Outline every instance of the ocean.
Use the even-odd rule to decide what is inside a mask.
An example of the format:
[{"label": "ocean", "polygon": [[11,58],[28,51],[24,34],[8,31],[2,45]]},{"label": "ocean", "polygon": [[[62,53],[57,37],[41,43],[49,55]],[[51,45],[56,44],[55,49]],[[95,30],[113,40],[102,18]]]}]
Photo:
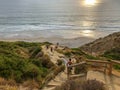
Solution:
[{"label": "ocean", "polygon": [[3,39],[10,39],[19,38],[17,39],[26,38],[38,38],[43,37],[48,38],[52,37],[69,38],[87,37],[90,38],[98,38],[109,34],[115,32],[119,32],[120,30],[120,0],[0,0],[0,38]]}]

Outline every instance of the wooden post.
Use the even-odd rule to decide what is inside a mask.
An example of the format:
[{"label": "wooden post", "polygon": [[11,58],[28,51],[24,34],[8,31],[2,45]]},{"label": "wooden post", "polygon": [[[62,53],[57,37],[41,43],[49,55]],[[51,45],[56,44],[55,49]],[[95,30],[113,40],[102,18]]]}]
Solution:
[{"label": "wooden post", "polygon": [[67,79],[69,79],[69,68],[67,64]]},{"label": "wooden post", "polygon": [[71,75],[70,68],[78,66],[83,64],[87,64],[86,63],[85,61],[82,62],[70,65],[67,65],[67,79],[70,79],[70,73]]},{"label": "wooden post", "polygon": [[111,61],[109,64],[109,75],[113,74],[112,73],[112,67],[113,65]]},{"label": "wooden post", "polygon": [[107,63],[105,63],[104,70],[105,75],[106,74],[107,68]]}]

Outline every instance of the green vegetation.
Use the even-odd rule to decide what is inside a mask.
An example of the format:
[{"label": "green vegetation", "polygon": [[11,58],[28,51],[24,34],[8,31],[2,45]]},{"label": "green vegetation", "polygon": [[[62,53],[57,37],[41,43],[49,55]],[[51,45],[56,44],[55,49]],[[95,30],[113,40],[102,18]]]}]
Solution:
[{"label": "green vegetation", "polygon": [[112,66],[117,70],[120,70],[120,65],[116,65],[118,64]]},{"label": "green vegetation", "polygon": [[85,53],[79,48],[72,48],[72,52],[73,54],[84,55]]},{"label": "green vegetation", "polygon": [[57,50],[58,52],[63,54],[68,57],[72,56],[73,55],[82,55],[86,54],[79,49],[81,48],[74,48],[70,49],[68,48],[64,50],[58,50],[60,49]]},{"label": "green vegetation", "polygon": [[112,49],[106,52],[101,56],[103,56],[107,58],[109,58],[115,60],[120,60],[120,48],[116,48]]},{"label": "green vegetation", "polygon": [[[28,80],[32,80],[34,79],[37,83],[41,84],[44,79],[49,73],[52,67],[53,69],[54,65],[50,60],[48,56],[43,54],[43,52],[41,50],[41,45],[45,44],[46,43],[40,44],[42,43],[35,43],[21,42],[23,41],[19,42],[2,42],[1,40],[0,45],[0,77],[4,78],[8,80],[13,79],[11,80],[15,80],[17,83],[21,83]],[[47,44],[49,44],[48,42]]]},{"label": "green vegetation", "polygon": [[96,56],[89,55],[85,53],[79,48],[73,48],[72,51],[72,53],[78,56],[82,56],[88,59],[92,59],[97,60],[100,58],[98,57],[94,57]]},{"label": "green vegetation", "polygon": [[[114,60],[120,60],[120,48],[114,48],[110,50],[105,52],[103,55],[100,55],[103,57]],[[120,65],[115,64],[117,65],[113,65],[114,69],[119,70],[120,70]]]},{"label": "green vegetation", "polygon": [[[57,50],[60,53],[64,54],[65,56],[67,56],[67,57],[75,56],[75,58],[80,60],[81,58],[81,56],[84,57],[84,60],[86,58],[86,59],[93,59],[93,60],[98,60],[98,59],[101,59],[99,57],[97,57],[85,53],[80,48],[72,48],[72,49],[69,49],[69,48],[65,50]],[[83,59],[83,58],[82,59]]]},{"label": "green vegetation", "polygon": [[101,59],[97,56],[97,57],[91,55],[85,54],[85,57],[88,59],[97,60]]}]

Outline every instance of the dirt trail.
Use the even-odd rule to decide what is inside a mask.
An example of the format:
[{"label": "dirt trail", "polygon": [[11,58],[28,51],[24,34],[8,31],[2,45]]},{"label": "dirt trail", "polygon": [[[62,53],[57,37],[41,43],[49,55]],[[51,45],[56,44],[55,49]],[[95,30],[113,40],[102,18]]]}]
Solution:
[{"label": "dirt trail", "polygon": [[[67,80],[67,76],[66,72],[62,72],[60,73],[52,80],[46,85],[47,86],[42,89],[43,90],[53,90],[55,87],[60,85]],[[45,46],[42,46],[42,52],[43,50],[44,54],[47,54],[50,58],[51,61],[55,64],[56,64],[58,59],[62,59],[59,57],[64,57],[64,55],[59,53],[54,49],[55,47],[55,45],[51,45],[48,50]],[[52,51],[51,53],[51,46],[53,50]],[[66,59],[65,57],[64,59]]]},{"label": "dirt trail", "polygon": [[[61,56],[65,56],[64,55],[59,53],[54,49],[55,47],[55,45],[51,45],[48,50],[45,46],[42,46],[42,52],[43,50],[44,54],[47,54],[50,58],[51,61],[55,64],[56,64],[58,59],[60,59]],[[53,50],[52,51],[51,53],[51,46]]]}]

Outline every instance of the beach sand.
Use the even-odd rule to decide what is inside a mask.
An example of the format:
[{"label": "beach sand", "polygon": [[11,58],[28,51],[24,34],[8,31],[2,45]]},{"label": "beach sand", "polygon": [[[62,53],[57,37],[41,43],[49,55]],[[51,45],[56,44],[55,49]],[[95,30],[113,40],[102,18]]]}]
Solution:
[{"label": "beach sand", "polygon": [[71,48],[73,48],[80,47],[80,46],[93,41],[96,40],[94,38],[80,37],[76,38],[64,39],[66,38],[55,37],[43,38],[45,37],[35,38],[25,38],[19,37],[21,38],[0,38],[0,41],[8,41],[12,42],[16,41],[20,41],[33,42],[49,42],[54,44],[58,43],[62,46],[67,46]]}]

